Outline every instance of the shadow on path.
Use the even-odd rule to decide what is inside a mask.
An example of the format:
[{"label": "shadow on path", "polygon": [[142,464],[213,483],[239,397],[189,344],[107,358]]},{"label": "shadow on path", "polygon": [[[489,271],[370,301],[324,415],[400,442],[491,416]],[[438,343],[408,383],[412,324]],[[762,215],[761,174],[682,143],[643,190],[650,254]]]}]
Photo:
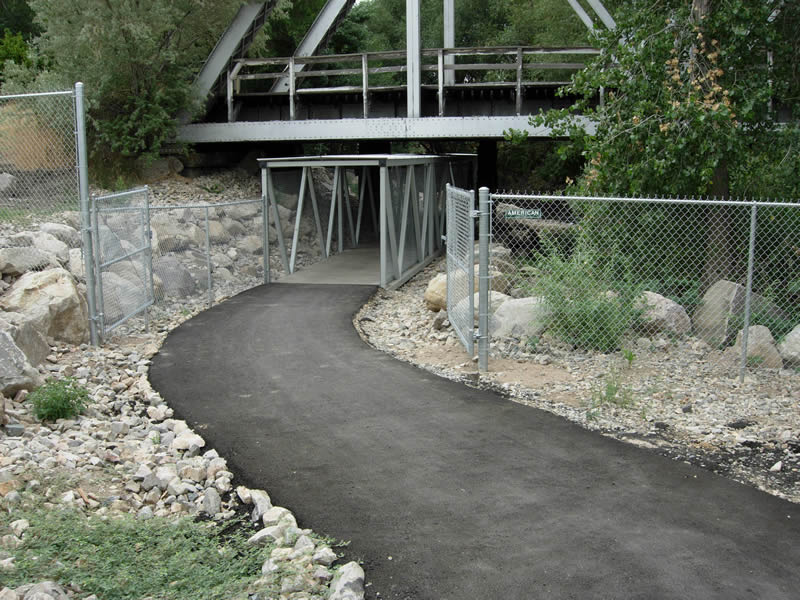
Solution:
[{"label": "shadow on path", "polygon": [[204,424],[203,437],[225,457],[241,481],[268,490],[275,503],[291,509],[303,527],[352,542],[348,554],[363,559],[371,598],[453,600],[602,598],[797,599],[800,595],[800,507],[708,472],[584,430],[556,416],[436,377],[368,347],[352,328],[351,317],[376,289],[370,286],[288,284],[257,287],[193,318],[171,333],[152,363],[150,381],[174,409],[193,426]]}]

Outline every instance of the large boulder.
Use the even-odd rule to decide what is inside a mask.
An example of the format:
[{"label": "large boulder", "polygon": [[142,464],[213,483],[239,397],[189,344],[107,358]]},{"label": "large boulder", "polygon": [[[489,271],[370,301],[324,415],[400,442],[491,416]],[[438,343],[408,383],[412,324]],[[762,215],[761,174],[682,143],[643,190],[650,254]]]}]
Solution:
[{"label": "large boulder", "polygon": [[76,229],[68,225],[57,223],[44,223],[39,226],[40,231],[51,235],[65,244],[70,248],[79,248],[82,242],[80,234]]},{"label": "large boulder", "polygon": [[[491,316],[495,314],[499,307],[506,301],[511,299],[511,297],[505,294],[495,291],[489,291],[489,301],[488,314],[491,320]],[[474,324],[478,326],[479,318],[479,293],[476,292],[473,296],[473,308]],[[468,299],[464,298],[459,302],[452,314],[460,314],[467,310]]]},{"label": "large boulder", "polygon": [[103,320],[107,327],[126,317],[130,316],[146,302],[146,288],[140,283],[136,283],[115,272],[108,271],[102,273],[103,299]]},{"label": "large boulder", "polygon": [[[745,307],[746,293],[745,287],[737,283],[725,280],[720,280],[710,287],[703,296],[702,304],[697,309],[692,317],[692,323],[696,334],[713,347],[719,347],[728,343],[736,331],[737,325],[741,326]],[[751,296],[751,313],[772,317],[785,318],[784,314],[769,300],[753,292]]]},{"label": "large boulder", "polygon": [[[263,240],[261,236],[249,235],[243,238],[238,242],[237,247],[241,250],[248,253],[256,255],[263,255]],[[271,236],[271,240],[275,238]]]},{"label": "large boulder", "polygon": [[210,220],[208,224],[210,242],[213,244],[223,244],[229,242],[231,238],[231,233],[228,231],[223,223],[217,220]]},{"label": "large boulder", "polygon": [[14,194],[17,183],[17,178],[10,174],[5,172],[0,174],[0,194],[6,196],[10,196]]},{"label": "large boulder", "polygon": [[153,259],[153,274],[158,277],[162,284],[163,288],[163,292],[165,296],[181,297],[191,296],[197,293],[197,284],[189,271],[178,259],[173,256],[165,256]]},{"label": "large boulder", "polygon": [[58,266],[58,261],[56,257],[49,253],[34,247],[10,247],[6,248],[0,248],[0,274],[5,275],[18,276],[30,271],[35,271]]},{"label": "large boulder", "polygon": [[[446,274],[438,274],[430,280],[423,297],[426,307],[433,312],[437,312],[441,310],[447,310],[447,278]],[[490,268],[489,273],[489,289],[505,295],[508,291],[510,286],[507,277],[499,271]],[[479,266],[475,265],[474,269],[473,286],[473,292],[477,292],[479,288]],[[464,276],[460,271],[453,275],[459,282]]]},{"label": "large boulder", "polygon": [[42,384],[43,380],[37,369],[31,365],[22,351],[16,344],[9,332],[0,330],[0,395],[13,396],[19,389],[32,390]]},{"label": "large boulder", "polygon": [[7,311],[21,313],[27,321],[31,322],[42,334],[67,343],[78,344],[88,341],[89,335],[87,303],[77,288],[75,278],[63,268],[55,268],[40,272],[29,272],[19,278],[8,292],[0,300],[0,308]]},{"label": "large boulder", "polygon": [[64,265],[69,261],[69,246],[52,235],[43,231],[32,233],[33,243],[34,247],[53,255]]},{"label": "large boulder", "polygon": [[151,219],[151,230],[157,243],[157,249],[162,253],[186,250],[193,246],[205,246],[205,231],[192,223],[180,223],[169,214],[161,213]]},{"label": "large boulder", "polygon": [[10,334],[15,343],[24,354],[31,365],[36,366],[43,364],[50,351],[50,347],[42,333],[30,321],[26,320],[24,315],[14,312],[0,312],[0,331],[4,331]]},{"label": "large boulder", "polygon": [[490,318],[489,329],[492,337],[513,337],[522,338],[539,336],[546,330],[550,313],[543,299],[538,297],[526,297],[517,299],[508,299],[501,304]]},{"label": "large boulder", "polygon": [[778,346],[778,350],[785,364],[797,367],[800,366],[800,324],[798,324],[783,340]]},{"label": "large boulder", "polygon": [[423,297],[426,307],[433,312],[438,312],[447,308],[447,276],[445,272],[437,275],[430,280]]},{"label": "large boulder", "polygon": [[[748,366],[753,367],[772,368],[779,369],[783,368],[783,362],[771,332],[767,327],[761,325],[749,326],[748,335],[747,356],[746,360]],[[738,361],[741,355],[743,335],[743,329],[737,335],[734,346],[726,350],[725,356],[731,360]]]},{"label": "large boulder", "polygon": [[672,300],[653,292],[645,291],[639,305],[644,311],[641,317],[641,328],[648,333],[666,333],[678,335],[683,335],[689,333],[691,329],[691,320],[683,307]]}]

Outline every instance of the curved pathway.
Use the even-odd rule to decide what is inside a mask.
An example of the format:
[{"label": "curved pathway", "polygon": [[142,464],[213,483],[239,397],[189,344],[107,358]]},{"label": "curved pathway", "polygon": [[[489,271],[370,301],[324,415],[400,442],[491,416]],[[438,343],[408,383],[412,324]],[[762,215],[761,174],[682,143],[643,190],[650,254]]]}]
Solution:
[{"label": "curved pathway", "polygon": [[352,328],[351,318],[376,288],[368,286],[284,284],[254,288],[184,323],[170,334],[151,367],[151,382],[180,416],[201,430],[246,484],[268,489],[275,503],[289,507],[305,527],[352,542],[347,553],[364,561],[370,598],[453,600],[604,598],[796,599],[800,593],[800,507],[707,472],[582,429],[559,417],[439,378],[369,348]]}]

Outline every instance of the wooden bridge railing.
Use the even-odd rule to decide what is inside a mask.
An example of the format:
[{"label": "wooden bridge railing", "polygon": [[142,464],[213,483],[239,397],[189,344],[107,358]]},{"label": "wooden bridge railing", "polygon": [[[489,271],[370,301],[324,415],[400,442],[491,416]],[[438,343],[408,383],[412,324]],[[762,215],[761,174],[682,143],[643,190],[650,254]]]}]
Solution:
[{"label": "wooden bridge railing", "polygon": [[[331,93],[361,93],[364,119],[369,116],[369,94],[376,91],[403,90],[405,86],[370,85],[370,75],[402,73],[407,71],[405,50],[387,52],[297,57],[238,59],[227,75],[227,106],[229,123],[235,121],[234,96],[271,95],[284,95],[288,92],[261,91],[242,93],[242,82],[248,81],[288,79],[289,112],[291,121],[295,119],[297,97],[306,94]],[[585,63],[572,61],[546,62],[547,57],[595,56],[599,54],[599,50],[587,47],[538,48],[532,47],[470,47],[472,48],[428,49],[422,51],[423,59],[428,61],[420,67],[423,72],[435,72],[439,116],[444,116],[445,89],[475,87],[516,88],[516,113],[521,114],[522,87],[541,84],[567,83],[550,81],[543,82],[525,78],[525,71],[575,71],[585,67]],[[299,88],[300,80],[339,76],[354,76],[360,78],[360,84]],[[475,81],[472,74],[484,72],[499,73],[515,71],[513,81]],[[459,82],[458,72],[466,72],[467,76]],[[453,78],[445,77],[448,72],[455,74]],[[341,67],[352,63],[353,67]],[[331,64],[334,68],[323,68]]]}]

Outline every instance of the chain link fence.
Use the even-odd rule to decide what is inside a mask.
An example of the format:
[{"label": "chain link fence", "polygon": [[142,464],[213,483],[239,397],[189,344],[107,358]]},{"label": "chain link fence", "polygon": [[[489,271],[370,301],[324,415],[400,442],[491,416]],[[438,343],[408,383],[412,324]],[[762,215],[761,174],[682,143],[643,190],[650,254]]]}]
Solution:
[{"label": "chain link fence", "polygon": [[97,314],[92,316],[103,336],[124,324],[123,333],[147,328],[150,320],[156,321],[160,326],[208,307],[240,292],[265,282],[264,242],[266,233],[263,215],[263,198],[223,203],[155,206],[149,205],[147,188],[93,198],[92,208],[95,254],[94,268],[97,285]]},{"label": "chain link fence", "polygon": [[76,91],[0,96],[0,222],[24,223],[39,218],[44,219],[56,213],[79,210],[78,149],[76,135]]},{"label": "chain link fence", "polygon": [[618,353],[630,363],[638,356],[657,354],[662,366],[677,357],[693,356],[693,374],[744,374],[747,370],[800,368],[800,203],[583,197],[492,193],[490,266],[489,331],[495,349],[517,344],[536,354],[555,348],[575,353]]},{"label": "chain link fence", "polygon": [[153,275],[151,261],[149,201],[147,187],[119,193],[93,197],[91,203],[95,280],[97,288],[96,299],[97,315],[92,315],[101,336],[105,338],[112,331],[136,315],[141,315],[147,320],[147,308],[153,304]]},{"label": "chain link fence", "polygon": [[475,192],[461,189],[448,184],[446,190],[447,294],[448,319],[468,353],[472,354],[474,347],[474,319],[476,300],[474,247],[475,233],[473,212]]}]

